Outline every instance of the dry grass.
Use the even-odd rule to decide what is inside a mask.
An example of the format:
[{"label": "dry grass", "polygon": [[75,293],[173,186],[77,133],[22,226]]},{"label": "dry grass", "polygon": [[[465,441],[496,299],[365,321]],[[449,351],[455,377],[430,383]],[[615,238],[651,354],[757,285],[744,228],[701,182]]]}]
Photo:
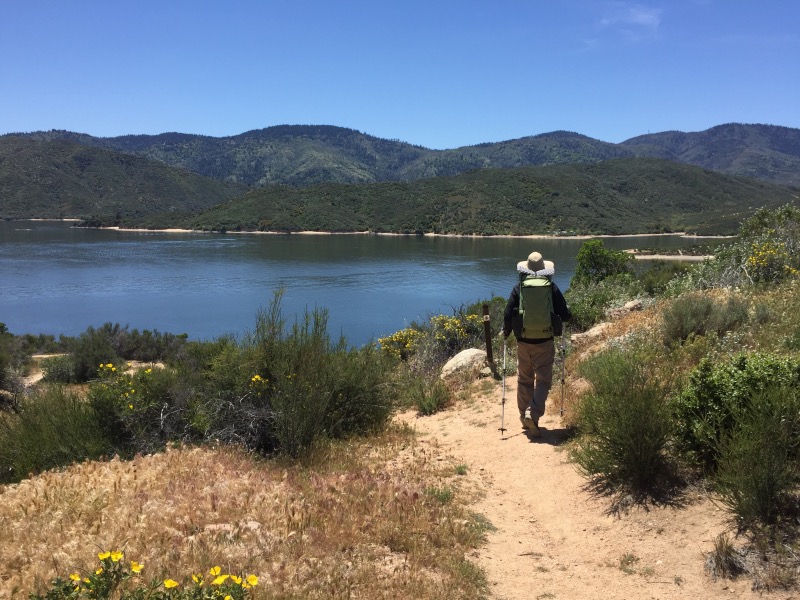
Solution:
[{"label": "dry grass", "polygon": [[[90,462],[0,488],[0,598],[21,598],[58,575],[95,568],[99,550],[123,549],[127,559],[144,562],[146,576],[178,579],[220,564],[225,571],[256,573],[261,580],[256,597],[361,598],[481,598],[485,584],[481,573],[464,559],[465,551],[482,543],[484,523],[465,511],[466,502],[472,499],[464,477],[456,476],[455,464],[433,459],[429,450],[418,448],[410,432],[396,429],[368,442],[345,442],[322,447],[303,465],[263,461],[235,448],[181,448],[128,461]],[[430,491],[444,489],[453,491],[448,497]]]}]

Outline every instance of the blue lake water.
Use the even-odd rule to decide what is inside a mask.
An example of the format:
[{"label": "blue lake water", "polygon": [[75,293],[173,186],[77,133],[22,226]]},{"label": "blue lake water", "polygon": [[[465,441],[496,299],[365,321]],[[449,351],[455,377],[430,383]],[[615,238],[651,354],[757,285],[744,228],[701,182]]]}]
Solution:
[{"label": "blue lake water", "polygon": [[[344,334],[352,345],[360,345],[438,313],[452,314],[453,308],[497,295],[506,297],[516,281],[516,263],[536,249],[556,264],[555,282],[566,291],[582,240],[571,239],[467,238],[360,235],[281,235],[174,233],[76,229],[66,222],[0,221],[0,319],[12,333],[79,334],[91,325],[115,322],[135,328],[187,334],[193,339],[212,339],[224,334],[240,335],[253,329],[257,310],[268,307],[276,290],[284,289],[283,312],[289,321],[315,307],[327,309],[331,335]],[[606,238],[606,247],[616,249],[640,247],[686,247],[695,241],[674,236]]]}]

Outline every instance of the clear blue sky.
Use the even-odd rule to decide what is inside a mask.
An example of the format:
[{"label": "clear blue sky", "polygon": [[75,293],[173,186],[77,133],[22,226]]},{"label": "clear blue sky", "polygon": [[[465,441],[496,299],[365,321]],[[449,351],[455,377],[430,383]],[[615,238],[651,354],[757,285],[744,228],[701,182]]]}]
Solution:
[{"label": "clear blue sky", "polygon": [[800,2],[793,0],[646,0],[636,2],[604,0],[219,0],[1,0],[0,15],[0,133],[63,129],[101,136],[177,132],[225,136],[279,124],[330,124],[437,149],[510,139],[564,129],[613,143],[641,134],[668,130],[697,131],[728,122],[763,123],[800,128]]}]

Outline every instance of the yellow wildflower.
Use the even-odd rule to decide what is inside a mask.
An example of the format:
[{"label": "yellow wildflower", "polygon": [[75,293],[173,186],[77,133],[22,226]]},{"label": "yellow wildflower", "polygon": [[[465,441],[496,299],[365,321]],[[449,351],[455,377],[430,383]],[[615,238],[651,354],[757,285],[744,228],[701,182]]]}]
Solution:
[{"label": "yellow wildflower", "polygon": [[79,574],[77,573],[73,573],[69,575],[70,579],[76,582],[80,582],[81,578]]},{"label": "yellow wildflower", "polygon": [[242,581],[242,578],[234,575],[231,575],[230,577],[232,581],[238,585],[241,585]]},{"label": "yellow wildflower", "polygon": [[247,583],[251,586],[256,586],[258,583],[258,577],[255,575],[249,575],[246,579]]},{"label": "yellow wildflower", "polygon": [[165,588],[169,589],[179,586],[178,582],[175,581],[171,579],[167,579],[165,580],[164,580],[163,584]]},{"label": "yellow wildflower", "polygon": [[210,568],[210,574],[214,576],[216,576],[220,574],[221,572],[221,567],[217,566]]},{"label": "yellow wildflower", "polygon": [[226,581],[229,577],[229,575],[225,574],[224,575],[220,575],[217,577],[212,581],[212,585],[220,585]]},{"label": "yellow wildflower", "polygon": [[106,559],[110,557],[112,552],[108,551],[107,552],[103,552],[98,554],[98,557],[101,561]]},{"label": "yellow wildflower", "polygon": [[226,595],[224,599],[225,600],[232,600],[232,597],[230,595]]},{"label": "yellow wildflower", "polygon": [[136,561],[131,561],[131,565],[130,568],[132,572],[136,573],[140,573],[144,565],[143,563],[140,563]]},{"label": "yellow wildflower", "polygon": [[113,562],[117,562],[124,556],[122,552],[118,551],[116,551],[111,553],[110,557]]},{"label": "yellow wildflower", "polygon": [[96,575],[100,575],[105,570],[101,567],[99,567],[95,572]]},{"label": "yellow wildflower", "polygon": [[192,574],[192,580],[196,583],[200,585],[202,585],[203,582],[201,574]]}]

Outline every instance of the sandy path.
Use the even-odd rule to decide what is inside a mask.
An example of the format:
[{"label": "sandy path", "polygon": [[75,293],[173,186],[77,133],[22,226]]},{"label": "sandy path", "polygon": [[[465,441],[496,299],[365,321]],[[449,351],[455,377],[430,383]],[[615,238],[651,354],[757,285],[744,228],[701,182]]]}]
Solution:
[{"label": "sandy path", "polygon": [[[486,493],[474,508],[497,528],[488,537],[488,543],[471,556],[487,571],[493,597],[506,600],[546,598],[567,599],[753,598],[762,596],[751,591],[751,581],[712,581],[704,571],[704,553],[711,549],[714,538],[725,529],[725,513],[704,497],[688,497],[683,508],[635,508],[620,516],[609,515],[610,499],[596,496],[585,489],[585,481],[559,445],[565,432],[559,428],[557,388],[548,403],[548,413],[541,422],[544,431],[541,440],[531,441],[521,430],[515,404],[516,378],[508,378],[505,423],[508,430],[502,438],[499,430],[501,389],[499,384],[483,395],[476,393],[471,400],[431,417],[406,417],[427,443],[468,466],[468,477],[475,479]],[[788,598],[794,596],[772,593],[771,598]]]}]

